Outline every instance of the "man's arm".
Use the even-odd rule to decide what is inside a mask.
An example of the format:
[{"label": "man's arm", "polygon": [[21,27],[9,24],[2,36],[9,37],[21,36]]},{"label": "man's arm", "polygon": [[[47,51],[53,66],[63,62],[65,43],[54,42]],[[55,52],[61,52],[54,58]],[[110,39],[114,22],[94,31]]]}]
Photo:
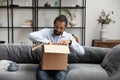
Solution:
[{"label": "man's arm", "polygon": [[46,30],[48,29],[41,29],[43,30],[33,32],[29,34],[29,39],[36,42],[41,42],[45,44],[48,44],[50,41],[46,38],[47,34],[48,34],[50,33]]},{"label": "man's arm", "polygon": [[[83,55],[85,51],[84,50],[82,46],[78,43],[76,41],[72,35],[66,35],[68,38],[64,39],[59,42],[59,44],[64,45],[69,45],[70,47],[71,54],[72,53],[79,54]],[[68,37],[68,36],[69,36],[70,37]]]},{"label": "man's arm", "polygon": [[71,46],[70,44],[70,48],[74,53],[78,54],[82,54],[83,56],[85,52],[83,47],[79,44],[76,42],[72,41]]},{"label": "man's arm", "polygon": [[71,40],[70,46],[70,50],[73,50],[71,51],[77,54],[81,54],[84,55],[85,52],[83,46],[81,46],[78,42],[77,43],[75,39],[71,34],[70,37],[70,42]]}]

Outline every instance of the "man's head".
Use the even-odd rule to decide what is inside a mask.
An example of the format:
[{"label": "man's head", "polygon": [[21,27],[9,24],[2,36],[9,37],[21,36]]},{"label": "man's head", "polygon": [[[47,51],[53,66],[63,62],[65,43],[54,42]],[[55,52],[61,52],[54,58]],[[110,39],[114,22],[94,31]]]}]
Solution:
[{"label": "man's head", "polygon": [[59,36],[65,29],[67,26],[68,22],[67,18],[63,15],[61,15],[57,17],[56,18],[54,21],[54,34]]}]

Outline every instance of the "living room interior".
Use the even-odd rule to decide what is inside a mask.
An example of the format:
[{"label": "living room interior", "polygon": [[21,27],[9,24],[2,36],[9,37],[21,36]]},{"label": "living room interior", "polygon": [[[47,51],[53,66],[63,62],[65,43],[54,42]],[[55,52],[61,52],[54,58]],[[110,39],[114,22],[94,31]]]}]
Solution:
[{"label": "living room interior", "polygon": [[[120,0],[0,0],[0,67],[0,80],[37,80],[36,77],[36,72],[38,65],[40,62],[41,57],[39,48],[34,51],[32,51],[32,47],[31,45],[35,44],[29,38],[29,33],[34,32],[32,31],[37,31],[43,28],[52,28],[53,26],[53,21],[55,17],[61,14],[65,15],[68,19],[69,23],[67,29],[65,30],[76,36],[78,40],[78,43],[82,45],[85,50],[85,55],[71,55],[68,61],[70,65],[71,69],[69,74],[68,75],[67,79],[70,80],[120,80],[120,53],[119,55],[120,49],[120,36],[120,26],[119,28],[120,22],[120,4],[119,6]],[[8,72],[8,68],[11,63],[12,63],[16,64],[13,66],[17,66],[15,70],[14,70],[12,74],[9,70]],[[74,22],[72,23],[69,22],[72,22],[72,17]],[[101,28],[104,27],[104,30]],[[100,20],[103,19],[102,21]]]},{"label": "living room interior", "polygon": [[[102,25],[98,24],[97,18],[98,19],[100,15],[102,10],[103,10],[108,14],[112,11],[115,13],[109,16],[110,18],[111,19],[115,21],[115,23],[111,23],[107,25],[106,30],[106,34],[105,34],[107,39],[115,40],[119,40],[120,37],[119,32],[119,15],[120,17],[119,10],[119,1],[117,0],[116,1],[112,0],[102,0],[98,1],[92,0],[91,1],[87,0],[86,1],[84,6],[81,1],[82,0],[70,1],[69,4],[67,0],[63,1],[65,2],[61,2],[61,5],[68,6],[72,7],[77,5],[82,7],[82,4],[85,9],[72,9],[71,12],[75,14],[76,16],[76,20],[75,18],[76,24],[77,25],[73,26],[73,28],[75,29],[68,29],[68,32],[72,32],[71,33],[76,35],[79,39],[79,43],[83,45],[86,46],[92,46],[92,41],[95,39],[100,39],[100,32],[101,26]],[[18,9],[20,8],[13,9],[13,13],[11,9],[9,9],[9,15],[7,12],[7,7],[6,9],[1,7],[0,10],[0,27],[1,25],[0,29],[2,34],[0,34],[0,41],[5,41],[5,43],[28,44],[32,44],[32,43],[28,38],[28,34],[33,31],[41,29],[42,28],[37,29],[27,28],[28,25],[25,25],[25,22],[29,21],[28,22],[29,25],[31,21],[32,23],[33,16],[37,14],[33,14],[32,9],[28,8]],[[45,13],[45,10],[44,9],[40,9],[38,12],[38,16],[36,16],[38,20],[34,20],[34,23],[38,23],[31,26],[33,27],[38,26],[43,28],[46,27],[52,27],[53,25],[53,20],[55,17],[55,16],[59,15],[59,11],[54,9],[48,9]],[[23,0],[23,2],[18,0],[13,0],[14,6],[32,6],[32,0]],[[54,1],[51,1],[48,0],[44,1],[38,2],[40,6],[44,6],[47,1],[53,8],[54,4]],[[7,5],[7,0],[1,0],[1,1],[0,5],[2,6]],[[84,34],[81,33],[82,30],[79,27],[85,27]],[[8,29],[3,27],[8,27],[9,25],[9,32]],[[13,29],[10,29],[10,27],[13,27]],[[40,16],[42,15],[47,15],[45,16]],[[83,44],[81,42],[81,41],[85,43]],[[25,27],[26,28],[21,28],[21,27]],[[52,15],[54,12],[54,16]],[[81,12],[84,11],[85,10],[85,12]],[[70,27],[70,25],[67,26]],[[15,26],[17,28],[14,28]],[[77,28],[75,28],[74,27],[78,27]],[[10,5],[10,0],[9,3]],[[66,15],[65,12],[64,14]],[[8,39],[9,37],[9,41]],[[18,4],[20,5],[17,5]],[[62,11],[61,12],[62,14]],[[69,17],[68,18],[69,20]],[[36,21],[38,22],[35,22]],[[14,29],[14,32],[13,30]],[[12,36],[13,35],[15,36]],[[84,36],[81,36],[82,35]],[[82,39],[83,38],[85,39]]]}]

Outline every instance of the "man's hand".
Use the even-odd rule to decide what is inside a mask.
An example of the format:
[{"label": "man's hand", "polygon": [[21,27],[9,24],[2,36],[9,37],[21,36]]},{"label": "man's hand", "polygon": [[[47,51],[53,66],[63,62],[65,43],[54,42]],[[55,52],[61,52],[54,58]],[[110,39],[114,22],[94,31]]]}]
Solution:
[{"label": "man's hand", "polygon": [[70,45],[71,43],[71,41],[69,40],[62,40],[58,43],[61,45]]},{"label": "man's hand", "polygon": [[71,40],[62,40],[58,43],[49,42],[48,45],[71,45],[72,41],[71,43]]},{"label": "man's hand", "polygon": [[51,42],[49,42],[48,45],[53,45],[53,43]]},{"label": "man's hand", "polygon": [[60,43],[57,43],[49,42],[48,45],[60,45]]}]

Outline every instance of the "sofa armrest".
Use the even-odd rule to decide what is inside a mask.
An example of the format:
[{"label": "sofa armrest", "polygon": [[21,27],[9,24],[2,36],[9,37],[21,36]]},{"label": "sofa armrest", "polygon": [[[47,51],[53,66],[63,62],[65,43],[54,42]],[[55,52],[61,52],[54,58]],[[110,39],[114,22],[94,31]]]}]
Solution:
[{"label": "sofa armrest", "polygon": [[120,72],[118,72],[118,73],[112,76],[109,76],[111,77],[107,80],[120,80]]}]

